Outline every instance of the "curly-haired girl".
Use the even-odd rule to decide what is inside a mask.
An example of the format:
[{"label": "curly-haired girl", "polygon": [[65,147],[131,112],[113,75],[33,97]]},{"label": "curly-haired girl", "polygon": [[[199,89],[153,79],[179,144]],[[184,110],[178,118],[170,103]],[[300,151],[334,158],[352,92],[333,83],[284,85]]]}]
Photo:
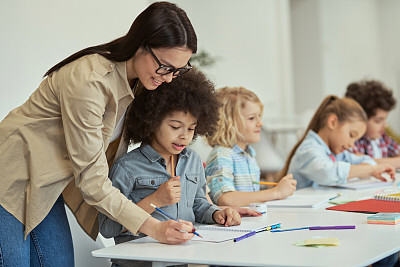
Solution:
[{"label": "curly-haired girl", "polygon": [[[206,182],[202,162],[199,155],[187,147],[198,135],[208,135],[214,133],[218,116],[218,110],[219,104],[215,96],[213,84],[199,71],[194,69],[183,77],[177,77],[170,83],[162,83],[157,90],[146,90],[139,92],[127,114],[127,128],[125,136],[131,143],[141,142],[140,147],[133,150],[114,163],[110,171],[110,177],[114,186],[140,207],[159,220],[166,220],[163,214],[158,213],[150,204],[154,204],[173,216],[186,221],[206,223],[218,223],[226,226],[240,224],[240,216],[234,209],[228,208],[221,210],[216,206],[208,202],[206,198]],[[100,217],[100,231],[106,237],[114,237],[117,244],[134,238],[130,232],[126,232],[123,226],[104,216]]]}]

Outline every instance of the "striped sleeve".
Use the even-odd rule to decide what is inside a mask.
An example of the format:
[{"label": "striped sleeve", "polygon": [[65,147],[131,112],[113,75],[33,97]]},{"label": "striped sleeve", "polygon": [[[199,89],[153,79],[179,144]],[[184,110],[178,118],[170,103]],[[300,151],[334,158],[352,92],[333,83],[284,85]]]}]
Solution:
[{"label": "striped sleeve", "polygon": [[221,148],[214,148],[211,152],[207,160],[205,172],[206,174],[207,183],[210,189],[210,193],[209,194],[214,203],[218,203],[219,197],[224,193],[232,191],[236,191],[234,181],[234,169],[232,156],[232,152],[230,149],[226,149],[219,147]]}]

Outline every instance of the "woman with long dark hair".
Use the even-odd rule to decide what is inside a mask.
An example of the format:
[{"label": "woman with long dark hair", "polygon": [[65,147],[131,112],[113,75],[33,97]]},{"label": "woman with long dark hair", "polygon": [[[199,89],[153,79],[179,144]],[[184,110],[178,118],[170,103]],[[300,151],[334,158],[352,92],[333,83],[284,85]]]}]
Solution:
[{"label": "woman with long dark hair", "polygon": [[109,167],[114,160],[127,151],[127,143],[122,139],[125,113],[137,90],[154,90],[164,82],[170,82],[175,77],[183,74],[191,69],[189,59],[197,50],[197,37],[185,12],[175,5],[167,2],[158,2],[152,4],[137,17],[126,35],[108,43],[83,49],[60,62],[47,71],[40,86],[23,105],[11,111],[0,124],[0,185],[0,266],[74,266],[72,239],[64,207],[65,201],[86,233],[96,240],[98,232],[97,210],[123,225],[134,234],[141,232],[165,243],[179,243],[193,238],[191,223],[170,221],[160,222],[131,202],[112,184],[108,177]]}]

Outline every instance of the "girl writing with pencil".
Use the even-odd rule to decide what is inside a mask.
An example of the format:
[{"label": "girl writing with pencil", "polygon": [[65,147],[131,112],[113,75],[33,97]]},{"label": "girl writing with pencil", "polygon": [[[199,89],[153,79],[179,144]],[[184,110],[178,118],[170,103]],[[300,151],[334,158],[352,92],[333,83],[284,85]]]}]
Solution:
[{"label": "girl writing with pencil", "polygon": [[[219,104],[215,96],[213,84],[199,71],[194,69],[183,77],[176,77],[171,83],[163,83],[155,90],[142,90],[133,101],[126,120],[127,129],[125,138],[132,143],[141,142],[141,145],[116,161],[111,168],[109,176],[113,185],[117,188],[129,199],[144,210],[159,220],[164,221],[170,219],[162,213],[154,210],[156,206],[173,217],[191,222],[208,223],[217,223],[227,226],[240,224],[241,220],[239,213],[231,208],[220,209],[206,200],[206,182],[202,162],[199,155],[187,147],[197,135],[211,134],[215,129],[218,116],[218,108]],[[100,231],[104,237],[114,237],[116,244],[136,238],[133,234],[118,223],[106,216],[100,215]]]},{"label": "girl writing with pencil", "polygon": [[216,94],[221,105],[219,115],[218,127],[214,134],[208,136],[208,142],[213,148],[208,157],[206,164],[206,170],[207,183],[210,189],[209,195],[213,201],[219,205],[244,206],[256,202],[263,202],[278,199],[282,199],[292,195],[296,188],[296,182],[291,175],[285,176],[273,189],[260,190],[260,169],[255,159],[255,152],[250,145],[259,141],[262,123],[261,119],[263,106],[256,94],[242,87],[225,88],[218,89]]},{"label": "girl writing with pencil", "polygon": [[331,95],[325,98],[316,111],[304,135],[294,147],[289,155],[282,173],[284,175],[289,172],[293,174],[294,178],[298,181],[297,188],[309,187],[319,185],[330,185],[340,183],[346,183],[348,179],[356,177],[363,178],[373,176],[383,181],[387,180],[382,177],[382,173],[387,172],[393,179],[395,171],[391,165],[385,164],[377,164],[370,156],[358,156],[348,151],[348,149],[354,147],[354,143],[366,132],[367,117],[362,107],[355,100],[348,98],[341,98]]}]

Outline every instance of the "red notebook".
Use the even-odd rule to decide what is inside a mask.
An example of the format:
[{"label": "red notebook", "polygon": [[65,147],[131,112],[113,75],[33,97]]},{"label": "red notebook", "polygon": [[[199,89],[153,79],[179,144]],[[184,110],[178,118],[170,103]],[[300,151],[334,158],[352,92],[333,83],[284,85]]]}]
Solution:
[{"label": "red notebook", "polygon": [[325,209],[329,210],[346,211],[353,212],[376,213],[400,213],[400,202],[393,201],[389,201],[373,199],[366,199],[368,200],[363,200],[351,202],[331,207]]}]

